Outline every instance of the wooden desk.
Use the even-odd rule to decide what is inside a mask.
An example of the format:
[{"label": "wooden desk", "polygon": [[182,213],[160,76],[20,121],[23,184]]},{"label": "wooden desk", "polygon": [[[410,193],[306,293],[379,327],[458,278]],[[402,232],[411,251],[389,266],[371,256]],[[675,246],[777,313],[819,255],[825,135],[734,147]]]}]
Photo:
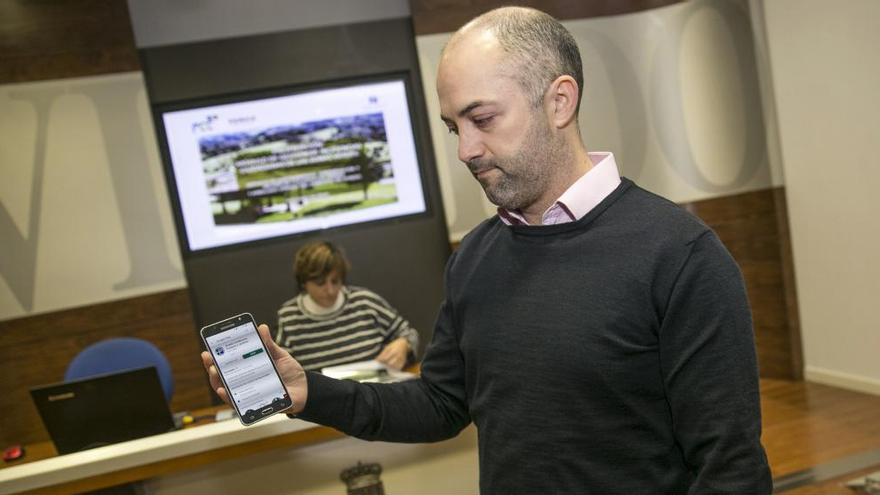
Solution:
[{"label": "wooden desk", "polygon": [[[51,493],[77,493],[151,478],[196,468],[220,461],[246,456],[274,449],[294,448],[346,437],[336,430],[279,414],[246,428],[235,418],[219,422],[212,419],[201,420],[180,430],[60,456],[51,441],[28,445],[24,458],[0,467],[0,495],[24,493],[31,495]],[[218,406],[192,412],[196,418],[212,415],[228,406]],[[405,370],[417,375],[421,368],[416,364]]]},{"label": "wooden desk", "polygon": [[51,441],[27,446],[25,458],[0,470],[0,495],[16,493],[34,494],[53,493],[77,493],[150,478],[202,466],[222,460],[240,457],[273,449],[303,446],[345,436],[335,430],[280,414],[246,428],[235,419],[192,426],[176,431],[61,456],[57,456]]}]

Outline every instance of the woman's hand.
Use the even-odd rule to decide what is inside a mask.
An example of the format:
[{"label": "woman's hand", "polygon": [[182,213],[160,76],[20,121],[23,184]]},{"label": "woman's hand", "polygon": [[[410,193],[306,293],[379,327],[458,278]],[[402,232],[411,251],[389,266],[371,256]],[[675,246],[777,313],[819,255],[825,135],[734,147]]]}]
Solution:
[{"label": "woman's hand", "polygon": [[408,341],[404,338],[398,338],[388,344],[384,348],[376,358],[380,362],[391,368],[397,370],[401,370],[406,363],[407,358],[410,348]]}]

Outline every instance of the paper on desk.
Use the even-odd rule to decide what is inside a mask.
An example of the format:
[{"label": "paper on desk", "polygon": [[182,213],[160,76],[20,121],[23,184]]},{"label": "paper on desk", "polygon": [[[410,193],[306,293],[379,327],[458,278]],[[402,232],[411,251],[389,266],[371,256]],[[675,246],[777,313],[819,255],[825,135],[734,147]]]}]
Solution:
[{"label": "paper on desk", "polygon": [[401,381],[416,378],[417,375],[404,371],[400,371],[389,368],[382,363],[376,360],[367,360],[322,368],[321,373],[327,376],[338,379],[350,379],[365,382],[388,382]]}]

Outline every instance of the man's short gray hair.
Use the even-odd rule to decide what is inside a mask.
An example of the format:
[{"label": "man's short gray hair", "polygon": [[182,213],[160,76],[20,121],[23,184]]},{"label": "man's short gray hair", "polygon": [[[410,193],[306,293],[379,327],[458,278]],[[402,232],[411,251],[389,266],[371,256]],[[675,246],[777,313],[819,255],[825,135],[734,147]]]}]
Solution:
[{"label": "man's short gray hair", "polygon": [[578,112],[583,92],[583,72],[581,59],[578,47],[571,33],[555,18],[536,9],[521,7],[502,7],[488,12],[472,20],[466,27],[467,29],[478,28],[486,29],[493,33],[504,51],[510,58],[507,69],[523,88],[527,96],[535,106],[541,106],[544,95],[550,83],[561,75],[569,75],[578,83]]}]

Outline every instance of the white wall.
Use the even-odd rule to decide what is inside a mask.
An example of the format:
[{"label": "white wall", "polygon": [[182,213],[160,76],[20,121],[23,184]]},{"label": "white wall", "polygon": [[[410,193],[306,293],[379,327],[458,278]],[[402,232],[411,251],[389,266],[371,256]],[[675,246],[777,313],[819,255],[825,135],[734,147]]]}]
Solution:
[{"label": "white wall", "polygon": [[0,85],[0,320],[186,287],[176,237],[141,72],[28,83]]},{"label": "white wall", "polygon": [[[141,74],[124,74],[0,86],[0,316],[1,320],[185,287],[173,225]],[[622,16],[566,21],[582,49],[586,75],[585,99],[581,114],[581,126],[590,149],[614,151],[622,172],[645,187],[676,201],[692,201],[781,185],[781,173],[768,164],[746,0],[696,0]],[[227,35],[313,27],[333,20],[355,22],[407,13],[403,0],[373,0],[339,18],[340,1],[309,0],[316,8],[303,15],[301,6],[288,5],[275,16],[266,16],[273,9],[258,9],[261,15],[243,19],[238,2],[177,3],[130,0],[134,29],[140,45],[161,45]],[[472,227],[495,212],[474,179],[458,161],[454,143],[440,121],[434,82],[440,48],[448,35],[419,36],[417,42],[442,193],[451,240],[458,240]],[[198,25],[177,22],[192,16],[200,17]]]},{"label": "white wall", "polygon": [[785,177],[804,350],[805,376],[809,380],[880,394],[880,324],[876,313],[880,302],[880,55],[880,3],[876,0],[848,0],[836,3],[825,0],[770,0],[751,2],[756,18],[763,17],[769,64],[769,77],[774,91],[782,165]]},{"label": "white wall", "polygon": [[[748,4],[741,0],[696,0],[626,15],[564,21],[580,47],[585,73],[585,88],[579,123],[589,150],[614,152],[622,174],[646,188],[677,202],[690,202],[783,185],[781,170],[767,159],[760,89]],[[440,53],[451,33],[417,36],[417,46],[448,227],[452,240],[458,240],[481,221],[496,212],[464,165],[457,160],[456,142],[440,119],[435,82]]]}]

